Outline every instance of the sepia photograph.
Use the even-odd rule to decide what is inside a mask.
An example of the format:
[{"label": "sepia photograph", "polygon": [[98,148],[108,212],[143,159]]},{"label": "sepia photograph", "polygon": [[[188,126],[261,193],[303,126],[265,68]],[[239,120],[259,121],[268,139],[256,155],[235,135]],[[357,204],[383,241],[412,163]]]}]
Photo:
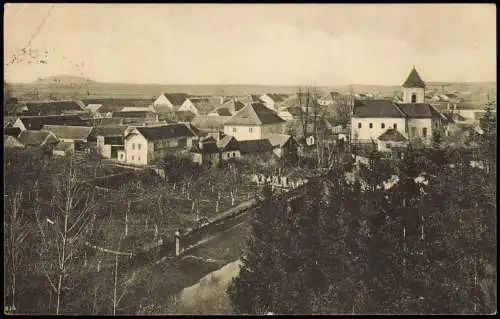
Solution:
[{"label": "sepia photograph", "polygon": [[4,315],[492,315],[497,313],[497,215],[496,207],[497,89],[497,45],[496,4],[471,4],[274,4],[4,3],[4,74],[3,101],[4,225]]}]

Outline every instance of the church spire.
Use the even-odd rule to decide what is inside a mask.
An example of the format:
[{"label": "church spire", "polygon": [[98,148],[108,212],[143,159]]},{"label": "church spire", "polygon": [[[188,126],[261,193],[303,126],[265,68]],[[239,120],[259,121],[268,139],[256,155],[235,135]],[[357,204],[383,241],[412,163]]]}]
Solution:
[{"label": "church spire", "polygon": [[418,73],[414,65],[413,68],[403,85],[404,88],[425,88],[425,83],[421,78]]}]

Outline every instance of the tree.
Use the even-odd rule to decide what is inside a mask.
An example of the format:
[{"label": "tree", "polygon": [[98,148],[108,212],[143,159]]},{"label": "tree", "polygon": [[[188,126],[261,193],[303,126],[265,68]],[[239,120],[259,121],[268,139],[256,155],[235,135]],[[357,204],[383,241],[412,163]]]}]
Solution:
[{"label": "tree", "polygon": [[26,240],[29,230],[29,225],[22,213],[23,192],[19,189],[7,195],[7,206],[5,218],[6,252],[5,257],[8,262],[6,264],[6,268],[8,277],[6,278],[10,289],[9,293],[11,297],[11,302],[9,307],[12,311],[16,311],[16,297],[17,279],[23,266],[26,261],[25,251],[26,247]]},{"label": "tree", "polygon": [[61,177],[56,182],[52,199],[49,205],[50,211],[49,215],[42,216],[41,196],[36,195],[34,211],[41,239],[41,244],[38,251],[40,258],[40,269],[47,281],[52,291],[56,296],[56,314],[60,314],[63,291],[70,288],[66,287],[67,279],[77,272],[81,266],[76,260],[82,251],[83,243],[95,218],[95,214],[92,214],[93,206],[92,194],[77,178],[73,164],[70,162]]},{"label": "tree", "polygon": [[242,259],[242,264],[238,277],[234,278],[228,289],[228,293],[236,312],[242,314],[253,314],[265,312],[272,310],[273,304],[272,285],[278,282],[282,274],[281,270],[275,267],[274,258],[277,248],[277,244],[275,239],[277,228],[277,217],[282,210],[279,203],[273,202],[272,197],[272,192],[270,186],[266,185],[263,191],[263,199],[259,208],[254,211],[251,222],[252,229],[252,233],[249,239],[247,253]]}]

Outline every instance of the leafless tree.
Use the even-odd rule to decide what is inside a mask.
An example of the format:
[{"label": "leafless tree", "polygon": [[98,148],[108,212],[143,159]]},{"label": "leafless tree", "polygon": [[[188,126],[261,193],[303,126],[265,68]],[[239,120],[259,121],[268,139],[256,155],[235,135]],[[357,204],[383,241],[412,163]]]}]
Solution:
[{"label": "leafless tree", "polygon": [[42,216],[41,201],[40,195],[36,194],[34,212],[41,239],[40,247],[38,251],[40,258],[40,269],[47,281],[52,291],[56,296],[56,314],[60,314],[61,306],[61,299],[64,290],[69,289],[66,285],[67,279],[76,273],[81,265],[75,260],[82,251],[84,240],[90,232],[95,216],[92,212],[94,207],[92,194],[78,179],[71,161],[65,172],[56,183],[50,206],[49,216]]},{"label": "leafless tree", "polygon": [[9,288],[11,296],[11,305],[9,306],[10,310],[15,311],[16,309],[15,301],[16,293],[16,284],[20,269],[24,262],[24,253],[23,255],[25,240],[29,232],[28,228],[28,224],[22,217],[20,213],[23,195],[22,191],[18,189],[8,197],[7,203],[8,207],[6,211],[5,222],[6,246],[6,258],[8,262],[6,265],[9,282]]}]

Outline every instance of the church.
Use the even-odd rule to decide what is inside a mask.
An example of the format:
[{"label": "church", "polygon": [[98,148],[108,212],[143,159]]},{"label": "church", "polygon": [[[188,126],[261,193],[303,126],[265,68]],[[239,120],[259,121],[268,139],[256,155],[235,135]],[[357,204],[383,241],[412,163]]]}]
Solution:
[{"label": "church", "polygon": [[357,100],[354,104],[353,114],[351,120],[351,139],[352,143],[376,143],[380,151],[388,151],[391,147],[402,146],[407,146],[409,143],[419,141],[425,144],[429,144],[432,140],[433,135],[438,128],[445,124],[446,118],[432,106],[425,102],[425,94],[426,84],[421,78],[414,66],[408,77],[402,86],[403,92],[403,103],[396,103],[391,100]]}]

